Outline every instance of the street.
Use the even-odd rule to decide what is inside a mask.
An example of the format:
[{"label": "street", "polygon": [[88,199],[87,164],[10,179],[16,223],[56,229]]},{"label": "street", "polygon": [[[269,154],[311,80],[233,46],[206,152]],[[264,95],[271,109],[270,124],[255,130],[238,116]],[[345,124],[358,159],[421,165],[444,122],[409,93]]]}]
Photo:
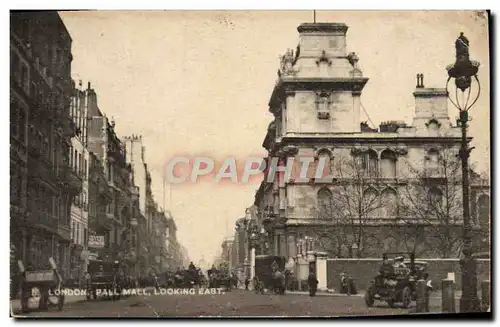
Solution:
[{"label": "street", "polygon": [[[274,317],[317,317],[395,315],[404,315],[415,311],[415,302],[409,309],[389,308],[386,303],[376,302],[373,308],[367,308],[362,296],[323,296],[311,297],[300,294],[287,294],[282,296],[270,294],[259,295],[252,292],[240,290],[235,290],[219,295],[199,295],[199,293],[183,295],[165,295],[133,296],[116,301],[107,300],[87,301],[67,304],[62,312],[52,309],[47,312],[33,312],[24,316],[29,317],[97,317],[235,317],[257,317],[261,316]],[[441,299],[431,297],[430,312],[439,312],[441,304]]]}]

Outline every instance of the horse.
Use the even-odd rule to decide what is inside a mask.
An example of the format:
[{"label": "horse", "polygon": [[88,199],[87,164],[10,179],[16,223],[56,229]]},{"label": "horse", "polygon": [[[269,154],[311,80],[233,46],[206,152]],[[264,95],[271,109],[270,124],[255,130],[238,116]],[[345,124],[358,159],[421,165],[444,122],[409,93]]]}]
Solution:
[{"label": "horse", "polygon": [[271,274],[271,287],[275,294],[278,294],[283,295],[285,292],[286,287],[285,282],[285,275],[281,271],[277,270]]}]

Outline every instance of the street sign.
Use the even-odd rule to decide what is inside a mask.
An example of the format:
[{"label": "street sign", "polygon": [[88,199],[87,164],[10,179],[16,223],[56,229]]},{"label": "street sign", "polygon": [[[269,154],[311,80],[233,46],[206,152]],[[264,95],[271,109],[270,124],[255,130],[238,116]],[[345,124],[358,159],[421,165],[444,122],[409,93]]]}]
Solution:
[{"label": "street sign", "polygon": [[25,273],[25,281],[28,282],[43,282],[54,281],[55,279],[55,275],[53,270],[47,270],[43,271],[29,271]]},{"label": "street sign", "polygon": [[89,235],[88,246],[88,247],[93,248],[104,248],[105,244],[104,236]]}]

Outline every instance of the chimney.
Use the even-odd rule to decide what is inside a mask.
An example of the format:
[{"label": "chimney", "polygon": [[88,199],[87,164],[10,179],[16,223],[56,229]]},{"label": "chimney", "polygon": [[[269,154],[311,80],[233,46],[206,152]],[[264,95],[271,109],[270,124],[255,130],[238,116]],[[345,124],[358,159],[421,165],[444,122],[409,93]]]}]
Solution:
[{"label": "chimney", "polygon": [[416,75],[417,77],[417,83],[416,88],[422,88],[426,87],[424,85],[423,78],[424,80],[424,75],[420,73]]},{"label": "chimney", "polygon": [[88,90],[92,89],[91,88],[91,83],[89,80],[88,85]]},{"label": "chimney", "polygon": [[417,76],[417,85],[415,90],[413,93],[415,100],[415,112],[414,119],[422,119],[426,121],[432,118],[441,119],[449,119],[448,114],[448,95],[445,88],[425,88],[423,81],[423,74],[419,73]]}]

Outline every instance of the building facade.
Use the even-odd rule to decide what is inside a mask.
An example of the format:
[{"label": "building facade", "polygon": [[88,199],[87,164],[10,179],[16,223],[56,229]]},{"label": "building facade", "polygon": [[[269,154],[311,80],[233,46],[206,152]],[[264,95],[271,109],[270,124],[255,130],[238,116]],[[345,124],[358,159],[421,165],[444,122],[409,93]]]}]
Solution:
[{"label": "building facade", "polygon": [[76,134],[76,126],[70,118],[70,98],[72,93],[71,66],[71,38],[57,12],[11,12],[11,86],[10,90],[11,158],[11,240],[13,246],[16,260],[21,260],[27,269],[38,269],[49,267],[49,258],[52,256],[65,275],[69,275],[69,245],[71,241],[70,218],[70,210],[73,197],[81,191],[82,179],[69,163],[69,151],[72,137]]},{"label": "building facade", "polygon": [[[266,172],[275,176],[271,182],[264,180],[256,193],[255,202],[259,223],[264,229],[256,248],[257,253],[274,254],[294,259],[307,240],[313,240],[315,250],[327,252],[330,257],[379,256],[385,251],[415,251],[422,256],[455,256],[459,254],[462,227],[461,204],[462,197],[459,159],[457,157],[461,140],[460,128],[450,118],[447,105],[447,93],[445,89],[425,88],[421,73],[417,78],[417,84],[413,93],[415,100],[414,117],[411,125],[392,121],[382,123],[378,128],[370,127],[360,120],[362,90],[368,81],[358,66],[359,56],[346,50],[346,35],[348,28],[345,24],[331,23],[303,24],[298,27],[300,41],[296,51],[288,50],[282,58],[278,77],[269,104],[269,110],[274,116],[262,145],[268,152]],[[309,169],[301,171],[302,165],[295,165],[290,179],[276,169],[291,161],[309,160]]]},{"label": "building facade", "polygon": [[75,87],[73,95],[71,99],[70,110],[71,117],[76,128],[76,134],[71,140],[71,145],[69,151],[69,157],[70,165],[82,180],[82,186],[80,192],[72,199],[71,210],[71,231],[72,239],[70,251],[70,274],[69,278],[73,280],[79,280],[82,278],[87,266],[87,260],[83,254],[87,252],[88,236],[89,192],[89,159],[87,127],[87,92],[82,87],[81,81],[78,87]]}]

